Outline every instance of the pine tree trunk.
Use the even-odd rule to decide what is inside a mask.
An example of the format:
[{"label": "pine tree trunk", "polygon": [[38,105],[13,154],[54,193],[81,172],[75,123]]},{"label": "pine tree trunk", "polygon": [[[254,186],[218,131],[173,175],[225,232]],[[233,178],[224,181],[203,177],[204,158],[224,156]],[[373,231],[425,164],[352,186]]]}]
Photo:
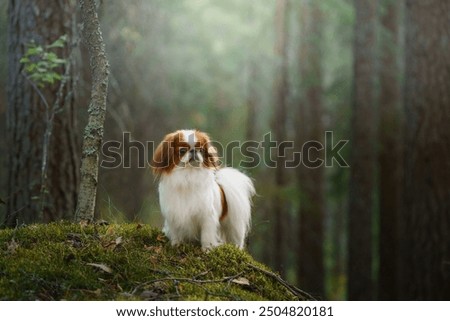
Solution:
[{"label": "pine tree trunk", "polygon": [[397,296],[396,292],[398,256],[398,223],[401,207],[401,148],[402,142],[401,137],[401,93],[399,57],[399,23],[401,3],[396,0],[384,0],[383,5],[383,15],[381,19],[382,26],[380,80],[381,87],[380,94],[380,124],[379,139],[380,143],[379,166],[379,186],[380,208],[379,267],[378,300],[395,300]]},{"label": "pine tree trunk", "polygon": [[99,21],[94,0],[80,0],[82,23],[83,21],[83,38],[89,52],[92,78],[91,98],[88,110],[89,115],[88,122],[86,126],[83,139],[81,174],[81,178],[78,202],[76,213],[76,218],[78,221],[85,220],[94,220],[94,215],[98,181],[99,161],[100,151],[103,137],[106,112],[106,104],[108,81],[109,68],[107,59]]},{"label": "pine tree trunk", "polygon": [[449,58],[450,48],[450,2],[446,0],[435,0],[423,1],[407,0],[406,5],[406,22],[405,105],[406,119],[405,123],[404,194],[402,220],[403,229],[401,247],[402,260],[400,268],[401,284],[401,300],[450,300],[450,152],[450,62]]},{"label": "pine tree trunk", "polygon": [[[275,81],[275,108],[272,126],[274,134],[274,138],[279,144],[286,139],[286,125],[288,80],[287,69],[287,43],[288,39],[287,22],[288,3],[287,0],[277,0],[275,21],[276,35],[275,53],[277,61]],[[285,168],[283,163],[283,159],[277,152],[276,159],[277,162],[275,172],[275,185],[277,189],[277,194],[274,200],[274,214],[275,219],[274,226],[274,263],[278,271],[284,273],[283,269],[285,257],[284,248],[284,239],[286,215],[286,205],[281,195],[281,193],[286,184]]]},{"label": "pine tree trunk", "polygon": [[257,117],[257,101],[255,83],[257,80],[257,67],[256,62],[250,61],[248,67],[249,71],[248,72],[248,87],[247,100],[246,98],[247,104],[247,109],[246,132],[246,141],[256,141]]},{"label": "pine tree trunk", "polygon": [[[256,139],[258,114],[257,97],[257,86],[259,70],[258,64],[255,60],[254,52],[251,48],[251,42],[248,46],[248,50],[249,54],[247,60],[247,97],[246,102],[247,108],[246,131],[245,137],[247,141],[255,141]],[[255,16],[255,3],[250,3],[248,11],[248,26],[254,26]]]},{"label": "pine tree trunk", "polygon": [[[323,225],[325,211],[324,188],[324,167],[319,165],[316,169],[304,162],[299,168],[299,185],[302,196],[300,204],[299,219],[298,280],[300,286],[310,293],[318,297],[324,297]],[[300,58],[302,86],[304,95],[300,108],[298,123],[300,125],[298,131],[303,137],[297,140],[299,146],[311,141],[323,142],[324,133],[322,122],[323,113],[322,64],[322,28],[323,18],[319,3],[303,3],[301,7],[301,18],[302,40],[300,50],[301,54]],[[302,155],[313,161],[324,158],[323,151],[311,149],[309,155]]]},{"label": "pine tree trunk", "polygon": [[[61,1],[49,6],[47,1],[18,1],[10,0],[8,12],[9,19],[8,36],[8,108],[7,112],[8,152],[8,191],[6,219],[5,224],[12,227],[18,224],[42,221],[46,222],[63,218],[73,218],[77,196],[78,183],[79,153],[76,131],[76,119],[74,110],[73,77],[71,72],[62,93],[61,111],[56,113],[52,122],[47,118],[45,105],[38,93],[24,74],[23,66],[19,61],[27,49],[26,45],[33,40],[39,45],[48,45],[66,33],[69,43],[56,54],[70,60],[72,37],[75,23],[72,2],[68,0]],[[44,145],[44,133],[51,122],[53,127],[47,148],[48,154],[48,162],[47,179],[43,183],[42,176],[42,165]],[[49,106],[54,105],[60,83],[41,90]],[[62,75],[65,70],[58,70]],[[44,183],[44,188],[40,187]]]},{"label": "pine tree trunk", "polygon": [[376,123],[375,114],[375,74],[376,26],[377,0],[355,0],[356,18],[354,52],[354,99],[352,123],[352,140],[350,186],[349,195],[349,251],[348,274],[348,299],[353,300],[373,300],[372,261],[372,225],[374,204]]}]

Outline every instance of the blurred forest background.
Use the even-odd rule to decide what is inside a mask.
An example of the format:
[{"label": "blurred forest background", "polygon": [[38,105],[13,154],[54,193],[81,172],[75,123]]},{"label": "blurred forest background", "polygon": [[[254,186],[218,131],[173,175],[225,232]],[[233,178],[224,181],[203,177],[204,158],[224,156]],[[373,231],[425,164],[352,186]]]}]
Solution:
[{"label": "blurred forest background", "polygon": [[[130,132],[132,141],[159,142],[166,133],[182,128],[199,128],[224,145],[231,141],[261,140],[268,131],[276,141],[294,141],[298,152],[304,142],[313,140],[325,143],[325,131],[332,131],[334,142],[326,141],[330,149],[340,140],[350,140],[340,151],[349,166],[321,166],[315,169],[259,166],[245,170],[254,178],[257,191],[248,251],[256,258],[277,270],[292,283],[320,298],[366,300],[450,299],[450,2],[446,0],[417,1],[413,0],[134,0],[130,1],[104,0],[99,3],[98,10],[111,71],[110,76],[104,141],[122,141],[123,132]],[[6,226],[73,218],[78,187],[82,131],[86,122],[90,90],[90,72],[86,49],[80,40],[80,20],[76,1],[11,0],[0,2],[0,220]],[[111,222],[137,221],[161,226],[156,183],[149,170],[138,168],[138,158],[132,149],[130,168],[101,169],[96,217]],[[54,69],[64,78],[50,80],[37,90],[25,72],[23,58],[32,41],[54,52],[67,63]],[[60,97],[62,109],[49,115],[39,91],[49,103]],[[42,154],[48,152],[46,187],[42,188]],[[244,156],[236,152],[228,162],[236,167]],[[67,38],[63,45],[49,46],[63,35]],[[46,144],[44,139],[50,121],[53,125]],[[313,156],[326,157],[321,150]]]}]

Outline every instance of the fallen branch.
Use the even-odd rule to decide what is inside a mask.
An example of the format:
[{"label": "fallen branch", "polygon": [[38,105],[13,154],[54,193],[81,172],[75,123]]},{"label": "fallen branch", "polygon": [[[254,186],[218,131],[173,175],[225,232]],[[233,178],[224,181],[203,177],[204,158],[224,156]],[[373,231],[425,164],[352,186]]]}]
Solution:
[{"label": "fallen branch", "polygon": [[301,299],[306,299],[316,301],[316,299],[312,296],[306,292],[288,283],[275,273],[265,270],[249,263],[246,265],[266,275],[271,277],[281,284],[282,285],[291,293],[295,296]]},{"label": "fallen branch", "polygon": [[175,283],[185,282],[193,284],[201,285],[205,284],[218,283],[230,282],[235,279],[239,277],[244,273],[242,272],[232,276],[224,277],[220,279],[205,280],[201,280],[197,279],[198,275],[191,278],[166,277],[152,280],[144,283],[142,283],[135,287],[131,293],[133,295],[135,295],[138,290],[144,287],[154,283],[161,282],[170,281]]}]

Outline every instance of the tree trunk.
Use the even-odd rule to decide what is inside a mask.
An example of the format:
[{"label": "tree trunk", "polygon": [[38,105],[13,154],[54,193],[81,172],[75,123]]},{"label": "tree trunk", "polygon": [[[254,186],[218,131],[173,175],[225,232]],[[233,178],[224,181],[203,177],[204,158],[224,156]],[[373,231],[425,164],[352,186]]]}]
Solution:
[{"label": "tree trunk", "polygon": [[255,62],[251,61],[248,64],[248,86],[247,84],[248,89],[246,102],[247,104],[247,109],[246,132],[246,141],[256,141],[257,109],[257,94],[255,86],[255,82],[257,81],[257,66]]},{"label": "tree trunk", "polygon": [[405,104],[406,120],[405,124],[404,195],[402,218],[403,233],[401,246],[402,260],[400,268],[401,284],[401,300],[450,300],[450,143],[450,62],[449,58],[450,46],[450,2],[446,0],[435,0],[423,1],[407,0],[406,5],[406,51]]},{"label": "tree trunk", "polygon": [[78,221],[85,220],[94,220],[94,215],[98,181],[99,161],[99,157],[103,136],[106,111],[106,104],[108,81],[109,67],[99,21],[94,0],[80,0],[82,23],[83,21],[83,38],[89,52],[92,78],[91,98],[88,110],[89,115],[87,124],[85,128],[82,153],[81,178],[78,202],[76,213],[76,218]]},{"label": "tree trunk", "polygon": [[[287,22],[288,0],[277,0],[276,7],[275,23],[276,33],[275,54],[277,59],[275,84],[275,108],[272,125],[275,141],[279,144],[286,139],[286,126],[288,78],[287,44],[288,38],[288,26]],[[283,159],[277,149],[275,176],[276,195],[274,198],[274,212],[273,214],[276,218],[274,224],[274,263],[278,271],[284,273],[283,269],[285,257],[284,248],[284,242],[285,224],[287,212],[286,209],[287,205],[282,196],[282,191],[286,184],[286,177]]]},{"label": "tree trunk", "polygon": [[373,300],[372,261],[372,225],[374,204],[376,123],[375,114],[375,69],[377,1],[369,0],[355,0],[356,18],[354,52],[354,99],[352,123],[352,140],[350,186],[349,195],[349,251],[348,274],[348,299],[353,300]]},{"label": "tree trunk", "polygon": [[[53,120],[48,118],[44,101],[24,74],[23,65],[19,61],[26,51],[28,45],[32,40],[41,45],[48,45],[66,33],[69,43],[56,54],[71,61],[70,57],[73,31],[75,25],[72,2],[68,0],[60,1],[50,7],[47,1],[19,1],[11,0],[9,4],[8,53],[9,66],[8,75],[8,108],[7,112],[8,152],[8,189],[6,225],[12,227],[18,224],[35,222],[44,220],[46,222],[63,218],[72,218],[75,211],[79,178],[78,172],[79,164],[76,121],[74,110],[73,83],[73,75],[69,74],[63,92],[59,112],[54,114]],[[54,105],[60,84],[45,87],[41,92],[50,106]],[[48,169],[45,174],[48,179],[42,180],[43,150],[48,152]],[[49,125],[53,127],[48,143],[44,145],[44,135]],[[64,70],[58,71],[63,74]]]},{"label": "tree trunk", "polygon": [[400,126],[401,116],[400,110],[401,106],[401,91],[399,57],[399,23],[401,2],[394,0],[383,0],[383,14],[381,18],[382,28],[380,83],[381,87],[380,94],[380,124],[379,139],[380,143],[379,158],[379,194],[380,208],[379,267],[378,300],[395,300],[397,296],[396,292],[398,256],[398,223],[401,207],[401,147],[402,143]]},{"label": "tree trunk", "polygon": [[[299,185],[302,196],[300,204],[299,221],[298,281],[300,286],[310,293],[318,297],[324,297],[323,223],[325,211],[324,186],[324,166],[314,168],[304,162],[299,168]],[[307,3],[303,2],[301,8],[301,30],[302,34],[300,62],[301,68],[302,90],[305,96],[300,106],[303,110],[298,113],[299,132],[304,136],[297,140],[300,146],[309,141],[323,142],[324,133],[322,121],[323,114],[322,63],[322,49],[321,51],[323,16],[319,3]],[[309,155],[302,155],[313,161],[317,159],[324,159],[323,151],[311,149]]]},{"label": "tree trunk", "polygon": [[[246,104],[247,110],[246,129],[246,133],[245,137],[247,141],[254,141],[256,140],[258,113],[257,90],[257,86],[259,70],[258,65],[255,58],[254,50],[252,48],[253,43],[250,42],[248,45],[247,70],[247,83]],[[250,3],[248,9],[248,23],[249,27],[253,27],[255,19],[255,3]]]}]

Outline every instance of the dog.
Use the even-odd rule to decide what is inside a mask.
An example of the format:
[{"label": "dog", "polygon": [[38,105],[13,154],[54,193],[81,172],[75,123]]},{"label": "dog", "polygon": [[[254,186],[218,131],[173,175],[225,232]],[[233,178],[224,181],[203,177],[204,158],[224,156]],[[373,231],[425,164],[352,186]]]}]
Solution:
[{"label": "dog", "polygon": [[252,198],[255,194],[254,184],[248,176],[233,168],[220,166],[217,151],[213,145],[208,134],[197,130],[178,130],[165,136],[154,152],[151,168],[159,181],[159,198],[161,211],[165,221],[163,231],[173,246],[186,242],[200,241],[203,250],[208,250],[224,243],[230,243],[236,245],[240,249],[244,248],[246,236],[250,230]]}]

